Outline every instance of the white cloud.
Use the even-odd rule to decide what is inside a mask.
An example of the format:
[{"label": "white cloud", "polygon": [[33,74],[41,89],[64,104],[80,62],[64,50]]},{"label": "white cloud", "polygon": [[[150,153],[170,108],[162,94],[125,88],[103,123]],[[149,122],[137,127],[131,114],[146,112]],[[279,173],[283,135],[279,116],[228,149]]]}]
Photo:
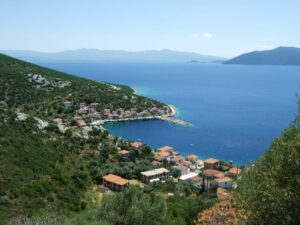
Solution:
[{"label": "white cloud", "polygon": [[213,37],[214,36],[210,33],[206,32],[201,35],[204,39],[205,38],[212,39]]}]

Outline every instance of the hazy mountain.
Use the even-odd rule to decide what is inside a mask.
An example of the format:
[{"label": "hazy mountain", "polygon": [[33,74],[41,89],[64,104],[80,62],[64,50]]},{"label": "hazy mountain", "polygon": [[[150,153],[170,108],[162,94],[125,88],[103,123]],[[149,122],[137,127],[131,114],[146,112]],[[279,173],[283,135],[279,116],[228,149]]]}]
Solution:
[{"label": "hazy mountain", "polygon": [[201,62],[210,62],[218,60],[222,60],[222,58],[214,56],[197,54],[197,53],[186,52],[182,52],[169,50],[164,50],[156,51],[158,50],[141,51],[131,52],[127,51],[111,50],[85,49],[80,49],[76,50],[73,50],[51,53],[31,51],[19,50],[6,50],[0,51],[4,54],[24,60],[33,62],[48,61],[125,61],[132,62],[136,61],[155,62],[187,62],[193,60]]},{"label": "hazy mountain", "polygon": [[226,64],[239,64],[260,65],[300,65],[300,48],[292,47],[279,47],[271,50],[259,51],[254,51],[249,53],[243,54],[234,58],[224,62]]}]

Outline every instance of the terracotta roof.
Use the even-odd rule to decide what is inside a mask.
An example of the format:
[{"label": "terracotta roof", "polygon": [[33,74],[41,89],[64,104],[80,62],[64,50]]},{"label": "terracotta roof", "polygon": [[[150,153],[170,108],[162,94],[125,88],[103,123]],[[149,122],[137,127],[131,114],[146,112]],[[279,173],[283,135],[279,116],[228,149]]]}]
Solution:
[{"label": "terracotta roof", "polygon": [[164,146],[162,147],[161,147],[157,150],[162,151],[170,151],[174,149],[170,146]]},{"label": "terracotta roof", "polygon": [[239,175],[241,171],[241,169],[234,167],[235,168],[231,168],[228,172],[230,172],[232,174]]},{"label": "terracotta roof", "polygon": [[104,175],[103,179],[109,182],[114,183],[118,185],[122,185],[121,186],[125,185],[129,183],[129,180],[123,178],[119,176],[113,174],[109,174],[105,176]]},{"label": "terracotta roof", "polygon": [[228,182],[232,180],[228,177],[224,177],[224,178],[215,179],[216,182],[219,183]]},{"label": "terracotta roof", "polygon": [[184,158],[180,156],[176,156],[176,157],[170,159],[170,161],[175,162],[177,162],[183,160]]},{"label": "terracotta roof", "polygon": [[126,155],[130,153],[130,151],[126,150],[122,150],[118,151],[118,154],[121,155]]},{"label": "terracotta roof", "polygon": [[136,142],[132,142],[130,145],[135,148],[138,148],[144,145],[143,144],[142,142],[134,141]]},{"label": "terracotta roof", "polygon": [[180,155],[180,152],[172,150],[171,153],[173,155]]},{"label": "terracotta roof", "polygon": [[205,160],[205,163],[210,164],[215,164],[215,163],[219,162],[219,160],[212,158],[208,158],[210,159]]},{"label": "terracotta roof", "polygon": [[216,176],[214,175],[218,174],[223,172],[217,170],[211,169],[207,169],[203,171],[203,174],[210,176]]},{"label": "terracotta roof", "polygon": [[170,153],[166,152],[159,152],[158,154],[162,157],[166,157],[170,156]]},{"label": "terracotta roof", "polygon": [[200,176],[195,176],[190,179],[194,182],[199,182],[203,180]]},{"label": "terracotta roof", "polygon": [[226,175],[222,172],[220,172],[216,174],[213,176],[216,178],[224,178],[225,176]]},{"label": "terracotta roof", "polygon": [[186,156],[187,159],[196,160],[198,159],[198,156],[193,154],[189,154],[191,155]]},{"label": "terracotta roof", "polygon": [[154,157],[155,160],[159,162],[163,161],[164,158],[157,154],[155,154]]}]

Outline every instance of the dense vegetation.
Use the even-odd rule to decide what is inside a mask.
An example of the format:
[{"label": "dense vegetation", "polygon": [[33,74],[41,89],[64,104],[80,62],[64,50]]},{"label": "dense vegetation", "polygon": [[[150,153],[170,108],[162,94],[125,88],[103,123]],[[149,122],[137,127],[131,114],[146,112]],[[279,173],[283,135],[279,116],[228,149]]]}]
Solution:
[{"label": "dense vegetation", "polygon": [[[74,114],[75,109],[81,102],[90,103],[95,102],[99,103],[98,109],[103,109],[107,108],[112,109],[122,108],[126,110],[128,109],[135,108],[139,111],[149,107],[157,106],[158,107],[164,106],[164,104],[141,96],[135,95],[133,90],[126,86],[107,84],[89,80],[38,66],[22,61],[11,58],[4,55],[0,54],[0,106],[17,109],[23,112],[38,116],[45,119],[53,119],[54,117],[69,118]],[[73,101],[73,106],[66,109],[62,106],[64,100]],[[124,101],[124,96],[131,97]],[[35,80],[32,78],[36,75]]]},{"label": "dense vegetation", "polygon": [[[107,225],[124,224],[154,224],[193,224],[196,217],[197,212],[211,206],[215,203],[215,195],[199,196],[195,191],[184,185],[177,185],[173,182],[169,181],[159,186],[150,186],[144,189],[133,187],[123,193],[112,193],[107,195],[106,190],[99,189],[104,174],[113,173],[128,179],[138,179],[141,171],[152,169],[153,154],[151,149],[145,145],[138,151],[131,147],[129,142],[110,135],[98,126],[93,126],[87,132],[89,136],[84,136],[79,132],[84,128],[73,122],[66,126],[67,130],[63,131],[51,120],[56,117],[70,119],[76,114],[75,109],[81,102],[90,103],[95,102],[99,103],[97,110],[101,111],[105,108],[120,108],[129,109],[134,107],[138,111],[150,107],[165,107],[162,103],[135,95],[130,87],[95,82],[44,68],[8,57],[0,54],[0,224],[95,224]],[[126,149],[130,151],[130,158],[126,161],[116,153],[120,149]],[[72,101],[73,105],[69,108],[62,105],[65,100]],[[39,127],[40,119],[49,123],[44,127]],[[168,192],[172,192],[175,196],[168,196]]]},{"label": "dense vegetation", "polygon": [[269,151],[265,152],[255,164],[254,166],[249,168],[247,172],[243,176],[239,183],[239,188],[237,194],[237,200],[241,207],[248,212],[247,224],[278,224],[282,225],[295,224],[299,224],[300,218],[300,128],[298,123],[296,122],[293,126],[285,131],[279,138],[275,139]]}]

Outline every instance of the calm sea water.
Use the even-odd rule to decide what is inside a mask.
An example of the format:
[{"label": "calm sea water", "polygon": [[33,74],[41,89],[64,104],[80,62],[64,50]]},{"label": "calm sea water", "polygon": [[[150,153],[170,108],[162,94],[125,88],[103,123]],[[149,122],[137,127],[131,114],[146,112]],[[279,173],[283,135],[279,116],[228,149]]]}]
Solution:
[{"label": "calm sea water", "polygon": [[296,94],[299,90],[300,78],[300,67],[266,66],[245,66],[237,65],[173,63],[168,64],[134,63],[44,63],[43,65],[92,79],[129,85],[138,89],[142,95],[167,103],[175,105],[179,111],[178,118],[193,123],[192,127],[176,125],[163,121],[142,121],[106,124],[106,128],[113,134],[131,140],[140,140],[155,148],[164,145],[170,145],[183,154],[196,153],[202,158],[213,157],[226,160],[232,160],[237,164],[245,164],[258,158],[263,152],[267,150],[274,137],[278,136],[292,121],[298,110]]}]

